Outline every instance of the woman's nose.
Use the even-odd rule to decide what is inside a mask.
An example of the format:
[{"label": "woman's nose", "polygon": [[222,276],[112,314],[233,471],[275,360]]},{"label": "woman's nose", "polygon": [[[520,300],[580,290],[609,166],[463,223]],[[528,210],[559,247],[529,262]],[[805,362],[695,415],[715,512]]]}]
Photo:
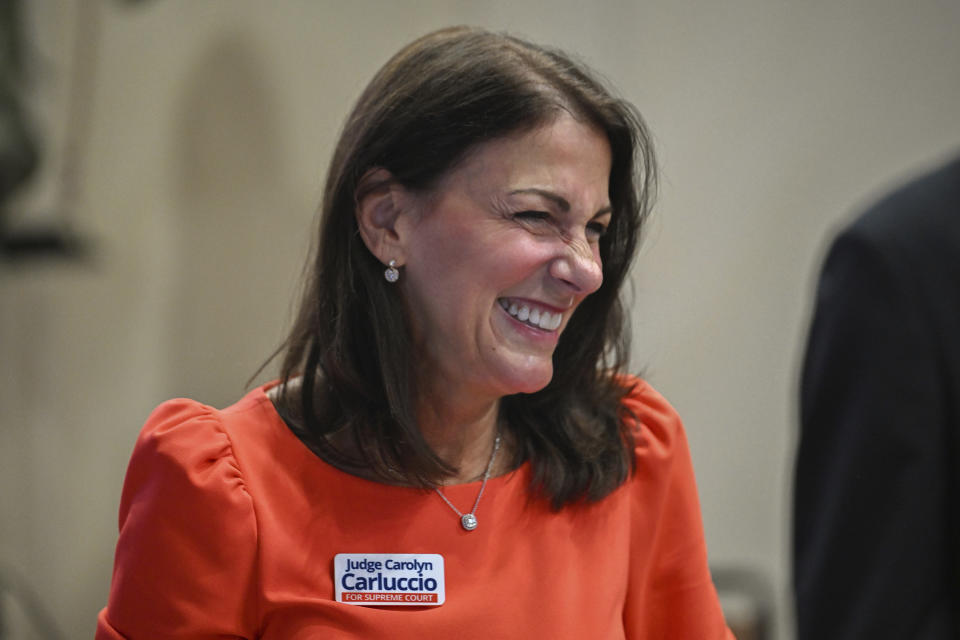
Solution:
[{"label": "woman's nose", "polygon": [[584,239],[566,243],[563,250],[551,263],[549,272],[552,277],[562,282],[574,293],[581,295],[587,295],[594,292],[601,287],[603,278],[600,258],[596,247]]}]

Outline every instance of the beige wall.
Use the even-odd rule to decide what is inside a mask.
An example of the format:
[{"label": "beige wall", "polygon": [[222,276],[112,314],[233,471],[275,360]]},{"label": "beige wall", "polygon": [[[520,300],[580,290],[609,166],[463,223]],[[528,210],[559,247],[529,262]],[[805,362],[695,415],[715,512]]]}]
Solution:
[{"label": "beige wall", "polygon": [[[86,263],[0,263],[0,563],[28,577],[71,637],[90,637],[96,612],[105,601],[116,534],[116,510],[125,464],[140,425],[153,406],[171,395],[189,395],[213,404],[228,404],[282,336],[331,144],[348,106],[377,67],[402,44],[433,27],[466,22],[506,29],[576,51],[607,75],[645,114],[655,134],[663,169],[662,195],[635,275],[635,363],[672,400],[686,420],[698,474],[709,546],[714,564],[744,564],[764,570],[783,600],[788,574],[790,460],[794,441],[796,371],[815,273],[827,232],[892,181],[960,147],[960,4],[941,1],[858,0],[842,3],[642,1],[540,3],[526,0],[390,2],[260,2],[253,0],[156,0],[141,5],[95,1],[99,34],[91,127],[84,153],[76,216],[82,230],[96,241],[94,259]],[[72,11],[75,1],[49,0]]]}]

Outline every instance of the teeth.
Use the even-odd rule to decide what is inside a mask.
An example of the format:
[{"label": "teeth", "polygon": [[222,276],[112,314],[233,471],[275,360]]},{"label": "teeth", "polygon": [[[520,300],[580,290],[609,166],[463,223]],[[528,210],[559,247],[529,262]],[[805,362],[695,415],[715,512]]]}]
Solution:
[{"label": "teeth", "polygon": [[541,314],[539,325],[541,329],[548,330],[554,330],[559,327],[561,316],[560,314],[552,314],[547,312]]},{"label": "teeth", "polygon": [[521,321],[544,330],[551,331],[556,330],[562,322],[562,313],[553,313],[535,308],[531,310],[529,306],[513,302],[509,302],[501,299],[500,304],[509,314]]}]

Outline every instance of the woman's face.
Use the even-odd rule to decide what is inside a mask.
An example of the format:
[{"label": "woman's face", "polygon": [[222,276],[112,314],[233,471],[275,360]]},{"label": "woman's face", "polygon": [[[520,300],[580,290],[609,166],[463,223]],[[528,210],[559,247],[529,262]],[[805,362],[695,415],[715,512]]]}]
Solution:
[{"label": "woman's face", "polygon": [[610,221],[609,180],[611,157],[608,141],[598,130],[565,114],[549,124],[524,134],[502,138],[480,145],[429,194],[418,198],[407,241],[402,284],[420,357],[419,373],[430,390],[455,385],[479,398],[537,391],[547,385],[553,374],[552,356],[558,340],[579,302],[600,287],[602,278],[598,241]]}]

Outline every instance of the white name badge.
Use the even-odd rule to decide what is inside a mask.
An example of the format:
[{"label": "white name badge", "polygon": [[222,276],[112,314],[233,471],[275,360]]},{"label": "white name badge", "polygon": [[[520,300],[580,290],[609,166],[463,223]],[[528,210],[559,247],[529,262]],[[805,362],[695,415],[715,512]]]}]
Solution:
[{"label": "white name badge", "polygon": [[334,557],[335,598],[337,602],[359,605],[398,606],[439,606],[445,602],[444,566],[442,555],[437,554],[352,554],[340,553]]}]

